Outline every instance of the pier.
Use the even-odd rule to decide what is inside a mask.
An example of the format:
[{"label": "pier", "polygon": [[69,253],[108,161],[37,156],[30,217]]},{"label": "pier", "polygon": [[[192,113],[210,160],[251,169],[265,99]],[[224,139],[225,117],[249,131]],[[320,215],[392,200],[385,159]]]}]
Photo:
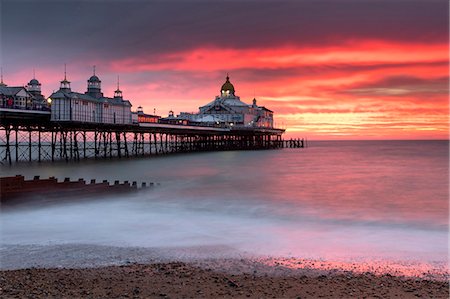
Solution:
[{"label": "pier", "polygon": [[282,140],[282,135],[285,130],[273,128],[236,126],[232,127],[221,127],[178,124],[151,123],[131,124],[111,124],[50,121],[50,112],[19,110],[0,108],[0,161],[7,164],[23,161],[79,161],[83,159],[100,159],[123,158],[153,156],[175,153],[210,151],[243,150],[255,150],[305,147],[305,141],[301,139]]}]

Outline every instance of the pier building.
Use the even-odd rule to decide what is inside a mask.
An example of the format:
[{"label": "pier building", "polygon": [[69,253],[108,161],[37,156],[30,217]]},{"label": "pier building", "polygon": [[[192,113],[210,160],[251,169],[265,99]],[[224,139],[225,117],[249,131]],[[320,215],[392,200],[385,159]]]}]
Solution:
[{"label": "pier building", "polygon": [[87,91],[83,93],[76,92],[71,90],[70,83],[67,79],[66,74],[60,84],[59,90],[51,94],[49,98],[52,106],[51,113],[51,120],[59,122],[79,122],[90,123],[113,124],[132,124],[131,104],[130,101],[124,99],[118,84],[113,98],[105,97],[101,90],[101,80],[95,74],[95,69],[93,74],[87,81]]},{"label": "pier building", "polygon": [[0,86],[0,104],[2,108],[13,109],[27,109],[32,107],[31,96],[24,87],[12,87],[4,85],[5,86]]},{"label": "pier building", "polygon": [[157,115],[155,115],[144,113],[143,108],[140,106],[139,105],[136,112],[132,112],[132,120],[133,124],[144,123],[158,123],[161,117]]},{"label": "pier building", "polygon": [[26,87],[26,89],[31,96],[32,106],[32,110],[39,110],[50,111],[50,106],[45,97],[42,93],[41,90],[41,84],[33,75],[33,79],[29,81],[29,82]]},{"label": "pier building", "polygon": [[27,110],[38,110],[49,111],[50,108],[45,98],[41,93],[41,84],[35,77],[25,86],[10,86],[6,85],[3,81],[3,75],[0,82],[0,108],[10,109]]},{"label": "pier building", "polygon": [[181,119],[186,119],[192,122],[208,124],[231,126],[260,127],[271,128],[273,127],[273,112],[265,107],[257,105],[257,101],[256,98],[253,99],[252,104],[248,104],[242,101],[239,96],[236,95],[236,91],[234,86],[230,81],[228,74],[225,83],[221,86],[220,93],[214,100],[203,106],[199,107],[199,113],[189,113],[181,112],[178,118]]}]

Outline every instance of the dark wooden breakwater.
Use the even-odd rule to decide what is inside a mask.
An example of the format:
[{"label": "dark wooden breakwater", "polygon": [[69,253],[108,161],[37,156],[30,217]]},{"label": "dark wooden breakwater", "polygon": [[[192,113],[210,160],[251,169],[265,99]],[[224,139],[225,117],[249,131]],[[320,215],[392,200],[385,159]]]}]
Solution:
[{"label": "dark wooden breakwater", "polygon": [[191,152],[239,150],[256,150],[306,147],[305,140],[301,139],[284,140],[282,136],[284,129],[256,127],[216,127],[151,123],[135,125],[123,125],[67,122],[63,123],[51,122],[46,115],[41,116],[33,114],[27,115],[16,113],[2,113],[0,115],[0,162],[4,164],[22,161],[77,161],[91,158],[98,159],[139,157]]},{"label": "dark wooden breakwater", "polygon": [[0,177],[0,203],[3,205],[13,204],[22,199],[40,199],[59,198],[63,195],[64,198],[79,197],[92,197],[117,195],[125,193],[140,191],[154,186],[154,183],[143,182],[138,185],[137,181],[131,182],[125,181],[121,183],[118,180],[111,184],[106,180],[98,182],[94,179],[88,183],[82,178],[72,182],[69,178],[65,178],[64,181],[59,182],[54,176],[47,179],[42,179],[37,175],[31,180],[25,180],[24,176],[20,175],[10,177]]}]

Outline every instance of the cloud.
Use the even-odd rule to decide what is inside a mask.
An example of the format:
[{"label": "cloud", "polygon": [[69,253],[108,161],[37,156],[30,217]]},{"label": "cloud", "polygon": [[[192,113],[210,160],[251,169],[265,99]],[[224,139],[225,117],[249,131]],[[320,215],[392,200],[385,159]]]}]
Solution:
[{"label": "cloud", "polygon": [[421,78],[409,76],[393,76],[391,77],[387,77],[375,82],[357,85],[345,91],[346,92],[353,94],[368,96],[408,96],[414,93],[416,96],[431,95],[448,95],[449,91],[449,77],[429,78]]},{"label": "cloud", "polygon": [[361,39],[393,41],[397,42],[448,43],[448,3],[444,1],[408,1],[378,1],[217,1],[213,2],[199,1],[186,1],[182,2],[162,1],[2,1],[2,42],[5,59],[31,59],[37,55],[44,62],[51,63],[56,58],[67,61],[74,57],[90,60],[102,59],[123,59],[136,56],[157,57],[161,54],[213,47],[239,49],[286,47],[303,48],[336,45]]}]

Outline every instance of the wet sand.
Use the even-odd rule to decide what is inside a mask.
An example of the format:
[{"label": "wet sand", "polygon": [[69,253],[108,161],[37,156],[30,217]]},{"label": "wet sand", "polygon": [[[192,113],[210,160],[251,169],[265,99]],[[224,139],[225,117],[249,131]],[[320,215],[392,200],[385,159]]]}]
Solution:
[{"label": "wet sand", "polygon": [[0,298],[22,298],[26,297],[39,298],[195,298],[303,298],[333,297],[346,298],[352,297],[363,298],[449,298],[449,282],[445,281],[396,277],[388,274],[379,276],[370,273],[358,274],[345,273],[321,275],[274,275],[259,272],[234,274],[206,267],[202,267],[180,262],[167,262],[151,264],[135,264],[94,268],[72,269],[35,269],[5,270],[0,272]]}]

